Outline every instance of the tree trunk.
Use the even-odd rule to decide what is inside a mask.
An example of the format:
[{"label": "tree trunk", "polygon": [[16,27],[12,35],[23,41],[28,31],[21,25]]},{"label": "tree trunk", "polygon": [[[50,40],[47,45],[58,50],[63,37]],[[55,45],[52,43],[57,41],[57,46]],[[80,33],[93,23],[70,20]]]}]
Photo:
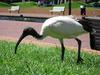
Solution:
[{"label": "tree trunk", "polygon": [[67,0],[64,0],[65,5],[67,2]]},{"label": "tree trunk", "polygon": [[25,2],[25,0],[22,0],[22,2]]},{"label": "tree trunk", "polygon": [[60,0],[60,5],[63,1],[64,0]]},{"label": "tree trunk", "polygon": [[57,3],[58,5],[60,2],[60,0],[58,0]]}]

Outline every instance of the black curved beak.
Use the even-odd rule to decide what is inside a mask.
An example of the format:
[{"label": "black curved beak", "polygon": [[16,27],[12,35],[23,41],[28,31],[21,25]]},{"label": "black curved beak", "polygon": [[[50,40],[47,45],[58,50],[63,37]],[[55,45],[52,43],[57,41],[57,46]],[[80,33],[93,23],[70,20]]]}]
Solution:
[{"label": "black curved beak", "polygon": [[27,36],[33,32],[30,33],[30,29],[31,31],[32,29],[33,28],[29,27],[24,29],[22,34],[16,44],[15,49],[15,55],[17,52],[17,48],[21,41]]},{"label": "black curved beak", "polygon": [[26,36],[30,35],[38,39],[40,39],[44,36],[39,35],[32,27],[29,27],[24,29],[22,34],[16,44],[15,49],[15,55],[17,52],[17,48],[20,43]]},{"label": "black curved beak", "polygon": [[24,33],[26,32],[23,32],[16,44],[15,49],[15,55],[17,52],[17,48],[20,43],[20,42],[28,35]]}]

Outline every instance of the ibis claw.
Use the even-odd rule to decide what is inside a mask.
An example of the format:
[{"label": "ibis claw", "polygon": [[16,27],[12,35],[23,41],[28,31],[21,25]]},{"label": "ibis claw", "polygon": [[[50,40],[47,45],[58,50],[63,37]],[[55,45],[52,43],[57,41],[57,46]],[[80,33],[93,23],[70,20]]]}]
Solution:
[{"label": "ibis claw", "polygon": [[83,59],[81,57],[77,59],[77,63],[79,64],[83,62]]}]

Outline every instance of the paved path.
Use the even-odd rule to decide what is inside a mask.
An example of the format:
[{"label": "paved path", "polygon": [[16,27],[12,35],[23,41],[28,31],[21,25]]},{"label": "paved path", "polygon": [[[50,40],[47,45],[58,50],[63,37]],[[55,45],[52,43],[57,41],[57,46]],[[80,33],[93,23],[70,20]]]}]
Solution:
[{"label": "paved path", "polygon": [[[51,14],[50,13],[48,14],[43,13],[45,14],[41,13],[43,14],[40,13],[34,13],[36,14],[32,13],[11,13],[7,12],[9,13],[5,12],[0,12],[0,15],[13,16],[20,16],[21,15],[31,17],[49,17],[58,16],[60,14]],[[62,14],[61,13],[61,15],[62,15]]]},{"label": "paved path", "polygon": [[[27,22],[15,21],[1,20],[0,21],[0,39],[7,40],[7,39],[12,40],[12,39],[16,41],[17,41],[21,34],[24,28],[28,27],[32,27],[38,31],[39,33],[42,25],[42,23],[31,22]],[[42,41],[39,41],[31,37],[28,37],[25,39],[31,42],[36,42],[40,43],[44,44],[42,43],[48,44],[52,44],[59,45],[59,41],[53,38],[49,37],[48,37]],[[85,34],[78,37],[82,40],[82,48],[86,49],[87,51],[87,49],[90,50],[89,42],[89,38],[88,34]],[[64,43],[65,43],[65,45],[72,48],[73,47],[77,47],[77,42],[73,39],[69,39],[71,40],[66,39]],[[24,39],[23,41],[25,41]]]}]

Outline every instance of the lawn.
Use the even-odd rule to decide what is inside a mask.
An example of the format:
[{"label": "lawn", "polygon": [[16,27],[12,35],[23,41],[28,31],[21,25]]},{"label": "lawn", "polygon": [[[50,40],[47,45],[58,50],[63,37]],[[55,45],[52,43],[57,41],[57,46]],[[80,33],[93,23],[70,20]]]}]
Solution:
[{"label": "lawn", "polygon": [[11,5],[6,3],[0,2],[0,8],[5,7],[10,7]]},{"label": "lawn", "polygon": [[2,2],[0,2],[0,8],[5,7],[7,8],[11,6],[17,6],[17,5],[21,7],[22,8],[30,8],[37,7],[37,3],[32,1],[28,2],[18,2],[9,4]]},{"label": "lawn", "polygon": [[[13,3],[11,4],[18,5],[23,8],[30,8],[39,7],[36,2],[30,1],[32,2],[24,2],[23,3],[21,2]],[[81,5],[91,6],[91,4],[88,4],[78,1],[74,2],[72,2],[72,8],[80,8],[80,4]],[[68,1],[66,4],[54,5],[55,6],[66,6],[64,7],[68,8]],[[54,6],[48,6],[50,7],[46,6],[48,7],[44,6],[41,6],[43,9],[44,7],[49,8]]]},{"label": "lawn", "polygon": [[[73,7],[71,8],[80,8],[80,5],[86,5],[86,4],[79,1],[75,2],[72,2],[71,6]],[[55,5],[58,6],[66,6],[67,9],[68,7],[68,2],[65,4]]]},{"label": "lawn", "polygon": [[[0,7],[9,7],[13,5],[17,5],[21,7],[22,8],[32,8],[39,7],[36,2],[32,1],[28,2],[17,2],[9,4],[1,2],[0,3]],[[90,4],[86,4],[86,3],[79,1],[75,1],[77,2],[72,2],[72,8],[80,8],[80,5],[85,5],[89,7],[90,5],[91,7],[91,2]],[[68,8],[68,1],[66,4],[54,5],[57,6],[66,6],[64,7]],[[43,8],[47,6],[39,6]],[[50,7],[46,7],[49,8],[54,6],[48,6]]]},{"label": "lawn", "polygon": [[38,7],[36,2],[31,1],[29,2],[22,2],[12,3],[13,5],[17,5],[21,7],[22,8],[31,8]]},{"label": "lawn", "polygon": [[60,48],[56,47],[57,48],[53,47],[43,47],[32,44],[20,44],[18,48],[17,54],[14,54],[14,50],[15,44],[14,42],[0,41],[0,75],[100,75],[100,55],[96,55],[82,52],[82,57],[84,60],[84,62],[80,64],[77,64],[76,61],[77,57],[77,53],[75,51],[69,50],[71,49],[66,50],[65,57],[65,59],[63,63],[61,63],[60,56]]}]

